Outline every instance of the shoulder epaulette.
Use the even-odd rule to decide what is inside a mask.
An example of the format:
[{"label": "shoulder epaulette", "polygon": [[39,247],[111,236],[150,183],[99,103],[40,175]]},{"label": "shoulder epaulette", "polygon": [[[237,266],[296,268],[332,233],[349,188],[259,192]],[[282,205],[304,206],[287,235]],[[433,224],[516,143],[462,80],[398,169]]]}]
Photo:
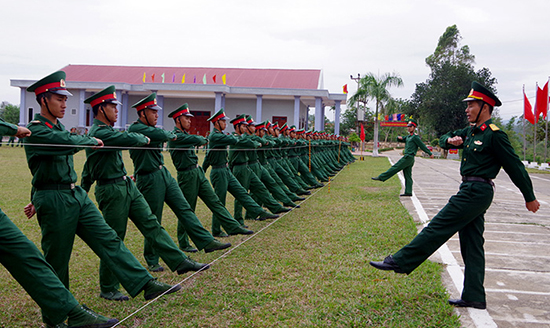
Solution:
[{"label": "shoulder epaulette", "polygon": [[493,124],[491,124],[489,125],[492,131],[497,131],[501,129],[497,126],[498,125]]},{"label": "shoulder epaulette", "polygon": [[34,124],[39,123],[40,123],[42,122],[38,120],[34,120],[29,123],[36,123]]}]

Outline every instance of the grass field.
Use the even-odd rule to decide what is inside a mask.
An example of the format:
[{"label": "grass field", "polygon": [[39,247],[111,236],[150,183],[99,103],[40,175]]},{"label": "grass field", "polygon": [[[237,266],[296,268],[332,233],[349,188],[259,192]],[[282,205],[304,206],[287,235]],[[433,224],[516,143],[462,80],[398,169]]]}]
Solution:
[{"label": "grass field", "polygon": [[[448,296],[440,280],[441,265],[426,262],[409,276],[375,270],[367,264],[369,260],[380,260],[410,241],[416,233],[416,227],[411,217],[399,202],[400,185],[396,178],[379,185],[369,179],[389,166],[387,159],[367,157],[365,161],[355,163],[346,168],[328,185],[301,204],[301,208],[291,212],[245,242],[248,237],[234,236],[225,239],[234,245],[243,244],[215,263],[212,268],[186,281],[182,290],[157,301],[124,322],[123,327],[459,327],[461,322],[447,303]],[[31,178],[22,148],[1,147],[0,207],[31,240],[40,246],[40,230],[36,220],[24,217],[22,209],[29,202]],[[71,290],[79,301],[100,313],[121,319],[134,312],[146,303],[141,295],[124,303],[109,302],[99,298],[98,269],[100,259],[77,237],[71,260]],[[0,266],[0,327],[41,327],[41,318],[39,308],[4,268]],[[131,223],[125,243],[141,262],[143,238]],[[165,207],[163,225],[174,238],[176,232],[175,215]],[[210,230],[211,215],[200,201],[196,212],[205,227]],[[189,275],[180,276],[170,272],[155,274],[162,282],[177,283]],[[196,261],[209,262],[221,256],[222,252],[191,254]],[[246,221],[252,230],[258,231],[272,222]],[[76,170],[80,175],[84,159],[84,152],[75,155]],[[165,153],[166,166],[175,174],[169,155]],[[128,171],[132,171],[131,162],[126,152],[125,159]],[[232,197],[227,205],[232,212]]]}]

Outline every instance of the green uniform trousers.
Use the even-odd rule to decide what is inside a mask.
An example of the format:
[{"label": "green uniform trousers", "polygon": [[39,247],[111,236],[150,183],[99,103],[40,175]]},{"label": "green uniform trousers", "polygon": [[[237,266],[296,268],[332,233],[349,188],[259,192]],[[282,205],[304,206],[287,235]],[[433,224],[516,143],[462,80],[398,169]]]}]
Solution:
[{"label": "green uniform trousers", "polygon": [[483,286],[485,269],[485,262],[483,245],[484,241],[483,235],[484,229],[484,215],[493,200],[493,189],[490,184],[482,182],[465,182],[460,185],[460,191],[450,198],[448,203],[410,243],[393,255],[395,261],[406,273],[410,273],[423,262],[458,231],[459,235],[461,252],[465,265],[465,278],[462,299],[466,301],[485,302],[485,291]]},{"label": "green uniform trousers", "polygon": [[[185,171],[178,171],[177,178],[179,186],[183,194],[193,211],[195,211],[198,197],[200,197],[216,218],[216,219],[228,234],[236,232],[240,226],[239,222],[233,218],[229,212],[219,199],[206,177],[201,166]],[[179,245],[183,248],[189,246],[188,236],[183,225],[178,221],[178,237]]]},{"label": "green uniform trousers", "polygon": [[125,246],[112,228],[108,226],[98,209],[81,187],[77,186],[71,190],[39,190],[34,193],[32,201],[36,209],[38,221],[42,231],[42,239],[41,243],[46,259],[54,269],[62,283],[69,289],[69,262],[74,242],[75,235],[79,236],[100,258],[106,266],[108,266],[129,294],[134,297],[141,291],[145,284],[153,278]]},{"label": "green uniform trousers", "polygon": [[[204,228],[189,205],[177,183],[166,168],[163,165],[160,169],[145,175],[141,174],[137,176],[137,186],[147,202],[152,212],[157,218],[158,222],[162,223],[162,215],[164,203],[168,205],[185,228],[186,231],[198,249],[201,250],[214,240],[213,236]],[[144,256],[147,263],[150,266],[158,264],[159,256],[150,242],[145,238],[144,249]]]},{"label": "green uniform trousers", "polygon": [[306,190],[310,186],[305,182],[304,182],[302,178],[299,176],[298,172],[291,163],[288,158],[284,157],[279,160],[279,164],[287,171],[291,174],[292,178],[299,184],[302,189]]},{"label": "green uniform trousers", "polygon": [[64,321],[70,311],[79,304],[59,279],[55,273],[53,268],[48,264],[39,250],[12,222],[0,209],[0,261],[37,304],[41,308],[43,316],[45,322],[51,325],[55,325]]},{"label": "green uniform trousers", "polygon": [[[256,175],[248,166],[247,163],[240,165],[235,165],[232,171],[234,176],[238,180],[245,190],[250,190],[253,199],[258,199],[258,204],[267,207],[272,213],[286,209],[273,198],[266,187]],[[239,201],[240,200],[235,199],[234,206],[234,216],[237,220],[242,218],[242,206]],[[256,217],[252,215],[246,217]]]},{"label": "green uniform trousers", "polygon": [[273,179],[269,172],[258,162],[250,164],[249,163],[249,167],[263,183],[272,195],[277,201],[283,202],[283,204],[287,204],[293,201],[287,196],[287,195],[277,182]]},{"label": "green uniform trousers", "polygon": [[307,184],[311,186],[318,186],[319,184],[315,177],[313,176],[311,172],[309,172],[309,168],[304,164],[298,156],[294,156],[289,158],[290,163],[292,164],[296,171],[300,172],[300,178]]},{"label": "green uniform trousers", "polygon": [[404,175],[405,181],[405,194],[412,194],[413,185],[412,172],[412,168],[414,164],[415,160],[414,156],[409,155],[405,155],[397,162],[385,172],[379,175],[380,180],[385,181],[387,180],[397,173],[402,170]]},{"label": "green uniform trousers", "polygon": [[[221,202],[225,207],[227,192],[231,193],[242,205],[248,212],[250,216],[256,217],[265,212],[262,207],[258,205],[233,175],[227,166],[221,167],[213,167],[210,174],[210,180],[215,192]],[[212,228],[213,234],[218,234],[221,232],[220,223],[214,214],[212,220]],[[241,226],[245,224],[243,218],[235,218]]]},{"label": "green uniform trousers", "polygon": [[293,201],[297,201],[301,199],[301,197],[289,190],[289,189],[280,178],[274,170],[272,166],[268,162],[265,164],[261,164],[262,167],[268,172],[271,177],[276,183],[277,186],[282,189],[285,194]]},{"label": "green uniform trousers", "polygon": [[274,157],[267,160],[271,166],[276,173],[283,182],[288,188],[291,191],[297,194],[299,194],[305,192],[305,191],[293,178],[290,173],[285,170]]},{"label": "green uniform trousers", "polygon": [[[167,232],[160,224],[155,215],[153,215],[150,208],[142,194],[140,193],[132,179],[128,178],[127,179],[116,183],[101,185],[97,185],[95,189],[95,194],[99,209],[101,210],[106,221],[123,241],[126,235],[128,218],[129,217],[155,251],[159,255],[172,271],[175,271],[177,268],[187,257],[176,245]],[[116,277],[102,260],[100,266],[100,284],[102,292],[110,292],[118,290],[119,282]]]}]

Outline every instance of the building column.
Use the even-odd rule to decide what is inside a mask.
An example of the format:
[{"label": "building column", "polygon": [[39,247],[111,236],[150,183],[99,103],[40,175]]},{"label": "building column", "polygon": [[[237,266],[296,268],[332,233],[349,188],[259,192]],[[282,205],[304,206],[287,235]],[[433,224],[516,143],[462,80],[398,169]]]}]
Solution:
[{"label": "building column", "polygon": [[222,94],[221,107],[221,108],[225,108],[227,106],[225,105],[226,95],[224,94]]},{"label": "building column", "polygon": [[294,119],[293,121],[298,130],[300,127],[299,122],[300,124],[300,96],[294,96]]},{"label": "building column", "polygon": [[315,130],[318,131],[322,131],[324,128],[324,115],[322,105],[322,98],[316,96],[315,101]]},{"label": "building column", "polygon": [[215,92],[215,106],[214,113],[215,113],[222,108],[222,92]]},{"label": "building column", "polygon": [[122,103],[123,103],[121,111],[120,120],[120,125],[125,131],[126,129],[126,125],[128,121],[129,98],[129,95],[127,91],[126,91],[122,93]]},{"label": "building column", "polygon": [[157,103],[163,110],[161,111],[160,111],[158,119],[157,124],[156,126],[162,128],[163,126],[164,110],[165,112],[164,107],[164,96],[160,95],[157,95]]},{"label": "building column", "polygon": [[[121,119],[119,119],[115,122],[114,127],[116,129],[121,129]],[[115,90],[117,99],[122,99],[122,91],[120,90]],[[120,114],[122,112],[122,108],[121,105],[117,105],[117,109]]]},{"label": "building column", "polygon": [[334,134],[339,135],[340,135],[340,117],[341,107],[340,109],[341,101],[339,100],[335,100],[335,121]]},{"label": "building column", "polygon": [[257,99],[256,108],[256,114],[255,118],[257,122],[261,122],[262,120],[262,111],[263,99],[263,95],[256,95]]},{"label": "building column", "polygon": [[26,115],[27,117],[26,98],[26,90],[28,89],[23,87],[19,90],[21,91],[20,96],[20,109],[19,126],[26,126],[28,121],[29,122],[34,118],[30,117],[26,120],[25,119]]},{"label": "building column", "polygon": [[86,126],[86,107],[84,103],[84,101],[86,98],[86,93],[84,89],[80,89],[79,92],[79,109],[78,116],[79,114],[78,127],[81,128],[85,128]]}]

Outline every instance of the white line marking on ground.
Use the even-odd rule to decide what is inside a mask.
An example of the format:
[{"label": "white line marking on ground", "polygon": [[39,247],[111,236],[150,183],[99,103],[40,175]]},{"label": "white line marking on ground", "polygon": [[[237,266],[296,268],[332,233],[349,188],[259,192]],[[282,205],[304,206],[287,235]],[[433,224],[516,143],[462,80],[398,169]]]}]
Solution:
[{"label": "white line marking on ground", "polygon": [[[440,255],[453,282],[460,294],[462,290],[462,284],[464,280],[463,272],[446,244],[444,244],[439,248],[438,252]],[[468,313],[471,319],[477,327],[491,328],[498,327],[487,310],[483,310],[468,308]],[[427,225],[426,223],[429,219],[422,205],[416,196],[414,192],[411,198],[414,206],[424,227]],[[398,172],[398,176],[403,187],[406,184],[402,172]],[[388,156],[391,166],[393,163]]]}]

